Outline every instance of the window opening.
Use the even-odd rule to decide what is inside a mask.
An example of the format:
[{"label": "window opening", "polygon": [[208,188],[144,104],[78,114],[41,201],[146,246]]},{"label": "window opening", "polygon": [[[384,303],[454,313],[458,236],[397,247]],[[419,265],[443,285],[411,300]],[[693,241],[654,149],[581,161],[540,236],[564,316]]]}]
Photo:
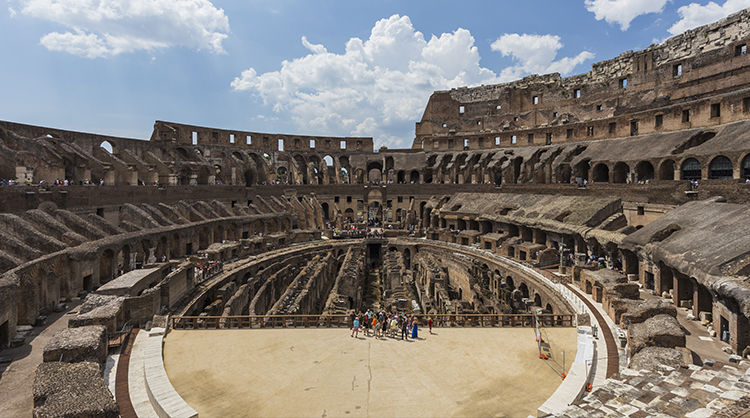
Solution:
[{"label": "window opening", "polygon": [[711,118],[715,118],[720,117],[720,103],[716,103],[711,105]]}]

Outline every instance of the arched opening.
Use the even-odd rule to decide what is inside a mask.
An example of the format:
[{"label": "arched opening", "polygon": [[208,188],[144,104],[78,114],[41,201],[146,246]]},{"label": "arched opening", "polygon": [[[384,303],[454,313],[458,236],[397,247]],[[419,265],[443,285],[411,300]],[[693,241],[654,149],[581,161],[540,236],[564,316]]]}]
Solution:
[{"label": "arched opening", "polygon": [[519,286],[518,288],[521,293],[523,298],[528,299],[529,299],[529,290],[526,284],[522,282]]},{"label": "arched opening", "polygon": [[552,314],[554,313],[553,309],[551,304],[548,303],[545,308],[544,310],[549,313]]},{"label": "arched opening", "polygon": [[575,168],[575,177],[584,180],[588,181],[589,178],[590,164],[589,160],[585,160],[576,165]]},{"label": "arched opening", "polygon": [[99,284],[104,284],[112,280],[114,276],[114,259],[115,255],[113,249],[106,249],[102,254],[100,258],[99,269]]},{"label": "arched opening", "polygon": [[659,168],[659,180],[674,180],[674,166],[675,162],[670,159],[664,161]]},{"label": "arched opening", "polygon": [[111,154],[115,155],[115,150],[112,144],[108,141],[103,141],[100,145],[100,147],[104,149]]},{"label": "arched opening", "polygon": [[192,170],[189,167],[185,166],[180,169],[178,173],[178,179],[179,185],[190,185],[191,177],[192,179],[193,174]]},{"label": "arched opening", "polygon": [[613,169],[613,183],[626,183],[628,175],[630,169],[628,165],[622,162],[618,162]]},{"label": "arched opening", "polygon": [[660,261],[659,264],[659,282],[656,287],[657,293],[662,296],[666,298],[671,298],[669,293],[673,287],[673,274],[671,268],[670,268]]},{"label": "arched opening", "polygon": [[517,183],[519,180],[521,172],[521,166],[523,162],[523,158],[522,157],[518,157],[513,160],[513,172],[512,183]]},{"label": "arched opening", "polygon": [[702,178],[701,173],[702,167],[700,163],[697,159],[693,158],[689,158],[683,162],[681,171],[682,175],[682,180],[699,180]]},{"label": "arched opening", "polygon": [[399,184],[403,184],[405,181],[405,172],[403,171],[398,171],[397,176],[397,183]]},{"label": "arched opening", "polygon": [[324,221],[326,221],[330,219],[329,214],[329,207],[328,203],[324,202],[321,206],[323,211],[323,215]]},{"label": "arched opening", "polygon": [[563,183],[569,183],[571,182],[572,170],[570,165],[566,163],[567,164],[562,164],[558,167],[557,176],[558,182]]},{"label": "arched opening", "polygon": [[403,250],[403,259],[406,269],[411,269],[410,261],[411,257],[411,253],[409,249],[407,248]]},{"label": "arched opening", "polygon": [[645,182],[647,180],[654,180],[654,167],[650,162],[646,161],[641,161],[636,165],[636,169],[637,181],[641,182]]},{"label": "arched opening", "polygon": [[709,167],[709,178],[714,179],[733,179],[733,166],[731,160],[725,156],[721,155],[716,157],[710,162]]},{"label": "arched opening", "polygon": [[382,171],[382,164],[379,162],[370,162],[367,166],[367,181],[373,183],[378,183],[381,181]]},{"label": "arched opening", "polygon": [[199,232],[199,249],[206,249],[210,245],[208,239],[208,232],[206,228],[201,228]]},{"label": "arched opening", "polygon": [[169,251],[170,249],[169,258],[171,259],[175,259],[180,257],[180,239],[178,235],[174,234],[172,238],[171,237],[170,242]]},{"label": "arched opening", "polygon": [[541,307],[542,305],[542,300],[540,294],[536,293],[534,299],[534,306]]},{"label": "arched opening", "polygon": [[413,170],[410,174],[410,182],[413,183],[419,183],[419,173],[417,170]]},{"label": "arched opening", "polygon": [[251,187],[254,185],[255,181],[255,176],[253,170],[248,169],[244,172],[244,176],[245,182],[246,187]]},{"label": "arched opening", "polygon": [[750,154],[743,159],[742,165],[742,169],[743,177],[746,179],[750,178]]},{"label": "arched opening", "polygon": [[594,173],[593,171],[594,178],[594,182],[601,182],[605,183],[609,181],[609,170],[606,164],[600,163],[594,167]]},{"label": "arched opening", "polygon": [[508,289],[508,290],[512,292],[515,288],[513,279],[511,276],[507,276],[505,281],[505,285]]},{"label": "arched opening", "polygon": [[121,271],[124,273],[131,270],[131,251],[129,245],[124,245],[118,255],[118,272]]}]

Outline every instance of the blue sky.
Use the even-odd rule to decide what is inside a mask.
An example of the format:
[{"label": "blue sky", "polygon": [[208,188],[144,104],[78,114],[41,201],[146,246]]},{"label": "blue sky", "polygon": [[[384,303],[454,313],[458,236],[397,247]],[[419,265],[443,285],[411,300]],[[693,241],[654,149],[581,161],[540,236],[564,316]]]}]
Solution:
[{"label": "blue sky", "polygon": [[750,0],[686,1],[671,0],[419,1],[382,1],[126,0],[6,0],[0,19],[0,120],[148,140],[155,119],[219,128],[275,133],[374,137],[376,147],[409,148],[414,136],[414,128],[432,91],[509,81],[534,73],[560,72],[564,76],[588,72],[594,62],[610,59],[627,50],[639,50],[691,28],[720,19],[750,5]]}]

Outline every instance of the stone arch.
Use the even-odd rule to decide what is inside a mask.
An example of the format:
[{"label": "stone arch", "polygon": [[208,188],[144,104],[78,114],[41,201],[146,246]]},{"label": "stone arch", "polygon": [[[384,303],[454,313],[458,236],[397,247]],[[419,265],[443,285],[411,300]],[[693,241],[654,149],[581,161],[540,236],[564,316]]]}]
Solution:
[{"label": "stone arch", "polygon": [[599,163],[594,167],[593,172],[593,182],[609,182],[609,170],[608,166],[604,163]]},{"label": "stone arch", "polygon": [[382,172],[383,168],[381,163],[378,161],[372,161],[367,164],[367,182],[378,182],[382,181]]},{"label": "stone arch", "polygon": [[82,283],[73,283],[69,264],[66,257],[58,257],[53,263],[52,270],[59,279],[59,296],[69,299],[76,296],[78,291],[82,289]]},{"label": "stone arch", "polygon": [[396,180],[397,184],[401,184],[405,183],[405,171],[401,170],[397,172],[397,178]]},{"label": "stone arch", "polygon": [[143,265],[151,263],[148,258],[151,248],[151,244],[149,240],[143,240],[136,243],[135,246],[136,251],[135,258],[135,269],[143,268]]},{"label": "stone arch", "polygon": [[419,179],[420,177],[419,171],[415,170],[412,170],[410,174],[410,182],[417,184],[421,181]]},{"label": "stone arch", "polygon": [[556,176],[559,183],[570,183],[572,176],[572,170],[570,164],[564,163],[565,164],[560,164],[557,168]]},{"label": "stone arch", "polygon": [[105,141],[100,142],[99,147],[104,149],[108,152],[113,155],[117,155],[119,154],[119,150],[116,143],[105,140]]},{"label": "stone arch", "polygon": [[612,177],[613,183],[626,183],[627,181],[630,170],[629,166],[623,162],[619,162],[615,164],[615,165],[612,171]]},{"label": "stone arch", "polygon": [[127,272],[131,270],[131,250],[130,245],[124,244],[118,253],[117,259],[118,269],[122,271],[123,273]]},{"label": "stone arch", "polygon": [[511,276],[507,276],[505,282],[506,287],[512,292],[514,289],[515,291],[514,281],[512,277]]},{"label": "stone arch", "polygon": [[115,253],[111,248],[106,248],[102,253],[99,258],[99,277],[98,284],[104,284],[108,282],[113,279],[114,275]]},{"label": "stone arch", "polygon": [[534,301],[533,305],[538,307],[542,307],[542,299],[540,294],[539,293],[535,293],[534,297]]},{"label": "stone arch", "polygon": [[253,234],[257,235],[258,234],[264,233],[267,231],[265,230],[266,224],[261,220],[256,220],[252,225],[252,230]]},{"label": "stone arch", "polygon": [[730,159],[723,155],[719,155],[712,159],[709,165],[709,179],[733,179],[733,165]]},{"label": "stone arch", "polygon": [[200,167],[197,171],[196,183],[201,185],[205,185],[209,184],[209,179],[213,174],[215,179],[220,177],[221,169],[220,165],[216,165],[213,169],[205,166]]},{"label": "stone arch", "polygon": [[245,170],[244,175],[245,183],[246,187],[252,187],[255,183],[256,176],[254,170],[249,168],[249,169]]},{"label": "stone arch", "polygon": [[181,257],[180,244],[181,241],[179,235],[175,233],[171,238],[169,244],[169,259],[175,259]]},{"label": "stone arch", "polygon": [[178,174],[178,184],[181,185],[185,186],[186,185],[190,185],[191,180],[193,176],[193,171],[188,166],[184,166],[179,169]]},{"label": "stone arch", "polygon": [[208,228],[204,227],[199,230],[198,237],[198,249],[203,250],[207,249],[210,244],[209,241],[208,232]]},{"label": "stone arch", "polygon": [[581,180],[587,180],[587,182],[589,178],[590,166],[590,160],[585,159],[574,166],[575,178],[581,178]]},{"label": "stone arch", "polygon": [[168,240],[166,236],[162,236],[159,240],[157,244],[157,251],[156,253],[157,261],[167,260],[166,259],[168,256]]},{"label": "stone arch", "polygon": [[655,171],[653,165],[648,161],[640,161],[636,166],[636,171],[637,181],[641,181],[652,180],[655,178]]},{"label": "stone arch", "polygon": [[525,282],[521,282],[518,287],[518,289],[521,293],[523,298],[528,299],[529,299],[529,289]]},{"label": "stone arch", "polygon": [[702,165],[697,159],[693,158],[688,158],[682,163],[681,170],[681,176],[682,180],[700,180],[702,177]]},{"label": "stone arch", "polygon": [[742,178],[749,179],[750,177],[750,154],[747,154],[742,160],[741,167],[742,171],[741,172]]},{"label": "stone arch", "polygon": [[671,158],[666,160],[662,161],[659,167],[659,180],[674,180],[674,166],[675,162]]},{"label": "stone arch", "polygon": [[217,223],[213,229],[213,243],[220,243],[224,238],[224,227]]}]

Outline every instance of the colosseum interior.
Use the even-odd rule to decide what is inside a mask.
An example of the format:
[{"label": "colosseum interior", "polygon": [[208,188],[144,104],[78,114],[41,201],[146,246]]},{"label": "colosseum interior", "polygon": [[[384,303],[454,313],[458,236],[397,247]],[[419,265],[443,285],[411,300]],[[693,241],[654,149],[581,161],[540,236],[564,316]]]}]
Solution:
[{"label": "colosseum interior", "polygon": [[[1,370],[13,369],[9,351],[30,344],[33,328],[45,326],[46,318],[77,302],[66,328],[47,344],[33,384],[34,416],[119,416],[123,407],[105,388],[102,373],[108,354],[127,346],[133,330],[197,327],[287,326],[305,317],[305,326],[348,326],[350,312],[371,309],[441,318],[447,326],[530,326],[534,312],[550,325],[575,326],[585,335],[603,334],[595,341],[604,369],[571,370],[562,385],[573,385],[572,395],[549,409],[540,408],[539,416],[588,416],[627,407],[643,416],[739,416],[750,408],[750,374],[746,374],[750,340],[750,112],[750,9],[651,46],[594,64],[589,73],[563,78],[559,74],[535,75],[505,84],[434,91],[427,104],[410,149],[374,149],[372,138],[284,135],[156,121],[149,140],[114,137],[0,121],[0,321]],[[712,359],[689,347],[698,335],[677,321],[682,314],[724,355]],[[64,389],[68,384],[80,388],[76,403]]]}]

